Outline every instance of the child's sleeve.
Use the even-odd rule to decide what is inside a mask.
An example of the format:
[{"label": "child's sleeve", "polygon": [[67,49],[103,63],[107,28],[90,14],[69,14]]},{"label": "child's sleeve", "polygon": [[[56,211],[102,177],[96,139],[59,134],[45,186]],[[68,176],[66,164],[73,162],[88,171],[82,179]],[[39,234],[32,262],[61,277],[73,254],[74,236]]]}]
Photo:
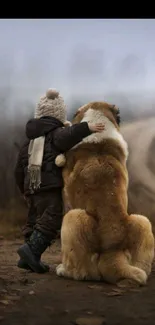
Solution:
[{"label": "child's sleeve", "polygon": [[59,128],[54,131],[53,136],[53,142],[56,147],[62,152],[65,152],[69,150],[77,144],[82,141],[82,139],[88,136],[92,133],[89,128],[87,122],[81,122],[83,123],[74,124],[74,125],[63,128]]},{"label": "child's sleeve", "polygon": [[16,184],[17,185],[19,189],[22,194],[24,193],[24,167],[22,163],[22,158],[23,148],[21,148],[19,153],[15,168],[14,173]]}]

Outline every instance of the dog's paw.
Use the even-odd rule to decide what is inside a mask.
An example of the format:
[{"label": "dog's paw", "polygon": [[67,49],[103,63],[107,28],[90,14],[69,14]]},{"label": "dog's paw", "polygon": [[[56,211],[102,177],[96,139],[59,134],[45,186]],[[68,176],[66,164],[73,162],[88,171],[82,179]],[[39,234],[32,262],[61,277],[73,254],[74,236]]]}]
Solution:
[{"label": "dog's paw", "polygon": [[135,269],[133,273],[133,279],[137,281],[140,285],[145,285],[147,281],[147,276],[145,271],[141,269],[135,267]]},{"label": "dog's paw", "polygon": [[131,273],[129,278],[123,279],[118,282],[117,281],[117,286],[120,287],[137,287],[146,285],[147,279],[147,277],[146,272],[141,269],[140,269],[136,267],[134,267],[132,271],[132,273]]},{"label": "dog's paw", "polygon": [[60,264],[56,267],[56,274],[61,277],[63,277],[65,274],[65,269],[63,264],[62,263]]}]

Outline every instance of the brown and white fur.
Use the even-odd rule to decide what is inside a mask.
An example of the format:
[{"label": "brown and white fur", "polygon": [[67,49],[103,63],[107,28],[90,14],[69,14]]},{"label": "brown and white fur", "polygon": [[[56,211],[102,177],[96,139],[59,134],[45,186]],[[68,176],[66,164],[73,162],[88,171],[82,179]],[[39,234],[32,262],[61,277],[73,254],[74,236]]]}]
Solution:
[{"label": "brown and white fur", "polygon": [[145,216],[139,215],[128,215],[127,209],[128,203],[127,197],[128,179],[126,164],[128,153],[127,145],[120,132],[117,122],[117,107],[103,102],[93,102],[84,106],[78,111],[73,123],[85,121],[90,122],[103,122],[105,125],[105,130],[100,133],[94,133],[86,138],[66,154],[66,163],[63,173],[65,186],[64,187],[64,192],[72,208],[64,217],[61,232],[62,258],[62,264],[58,265],[56,271],[57,275],[72,278],[76,280],[104,280],[110,283],[116,283],[122,279],[133,280],[137,283],[142,285],[146,284],[151,268],[154,257],[154,239],[151,224]]}]

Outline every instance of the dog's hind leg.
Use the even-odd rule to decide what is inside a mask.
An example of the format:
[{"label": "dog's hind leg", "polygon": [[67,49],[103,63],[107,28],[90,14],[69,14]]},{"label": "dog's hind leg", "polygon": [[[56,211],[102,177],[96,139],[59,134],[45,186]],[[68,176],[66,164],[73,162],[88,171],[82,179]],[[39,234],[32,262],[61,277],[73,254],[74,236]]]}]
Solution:
[{"label": "dog's hind leg", "polygon": [[97,256],[96,252],[98,247],[97,239],[97,235],[95,234],[96,228],[96,222],[92,217],[87,214],[85,210],[76,209],[74,210],[70,210],[64,217],[61,230],[61,240],[62,260],[62,264],[59,265],[56,270],[57,275],[72,278],[76,280],[89,280],[91,279],[96,280],[100,280],[100,277],[97,266]]},{"label": "dog's hind leg", "polygon": [[129,227],[128,231],[129,243],[129,250],[131,254],[131,263],[132,265],[140,268],[145,271],[148,276],[151,272],[152,263],[154,258],[154,238],[150,221],[145,217],[141,215],[130,215],[129,218]]},{"label": "dog's hind leg", "polygon": [[146,272],[137,267],[130,265],[130,261],[131,257],[128,251],[116,251],[110,252],[110,251],[100,255],[100,257],[98,261],[98,268],[102,277],[103,280],[110,283],[117,284],[120,280],[129,279],[127,280],[132,280],[136,282],[141,285],[145,285],[147,280],[147,277]]}]

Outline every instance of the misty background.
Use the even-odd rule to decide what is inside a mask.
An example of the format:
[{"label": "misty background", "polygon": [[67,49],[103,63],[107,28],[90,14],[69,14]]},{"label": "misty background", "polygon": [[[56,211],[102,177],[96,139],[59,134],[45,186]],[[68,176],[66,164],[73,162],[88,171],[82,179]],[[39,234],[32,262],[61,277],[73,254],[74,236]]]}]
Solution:
[{"label": "misty background", "polygon": [[137,19],[45,19],[0,19],[0,88],[9,91],[9,103],[7,107],[8,114],[15,118],[16,110],[20,116],[27,113],[30,103],[34,104],[47,88],[52,87],[58,88],[64,97],[68,105],[68,112],[72,110],[72,100],[94,100],[102,99],[120,102],[119,95],[125,103],[122,109],[122,112],[135,101],[141,104],[149,100],[149,110],[154,99],[155,69],[155,44],[154,40],[155,24],[155,19]]},{"label": "misty background", "polygon": [[[132,144],[136,142],[130,126],[137,128],[136,124],[141,120],[146,120],[146,124],[141,130],[140,145],[136,144],[142,153],[145,149],[143,142],[143,138],[150,128],[150,124],[146,118],[155,116],[155,43],[154,39],[155,31],[155,19],[149,19],[20,19],[0,19],[0,148],[1,152],[0,167],[0,205],[2,209],[14,206],[19,194],[14,182],[13,172],[19,148],[24,139],[24,130],[26,121],[33,115],[36,103],[49,87],[57,88],[65,99],[68,109],[68,118],[72,118],[76,109],[87,102],[93,100],[103,100],[119,106],[121,111],[122,123],[122,131],[130,143],[130,151],[132,151]],[[147,145],[153,153],[152,139],[155,139],[155,131]],[[129,162],[129,170],[132,180],[132,171],[135,166]],[[132,183],[133,188],[137,188],[134,182],[136,178],[135,174]],[[138,160],[141,165],[139,154],[134,162]],[[14,219],[18,209],[14,209]],[[125,129],[127,123],[129,129]],[[155,124],[151,124],[153,129]],[[139,175],[138,182],[141,179]],[[2,220],[4,215],[3,209]],[[141,200],[138,209],[141,205]],[[144,202],[145,196],[142,200]]]}]

